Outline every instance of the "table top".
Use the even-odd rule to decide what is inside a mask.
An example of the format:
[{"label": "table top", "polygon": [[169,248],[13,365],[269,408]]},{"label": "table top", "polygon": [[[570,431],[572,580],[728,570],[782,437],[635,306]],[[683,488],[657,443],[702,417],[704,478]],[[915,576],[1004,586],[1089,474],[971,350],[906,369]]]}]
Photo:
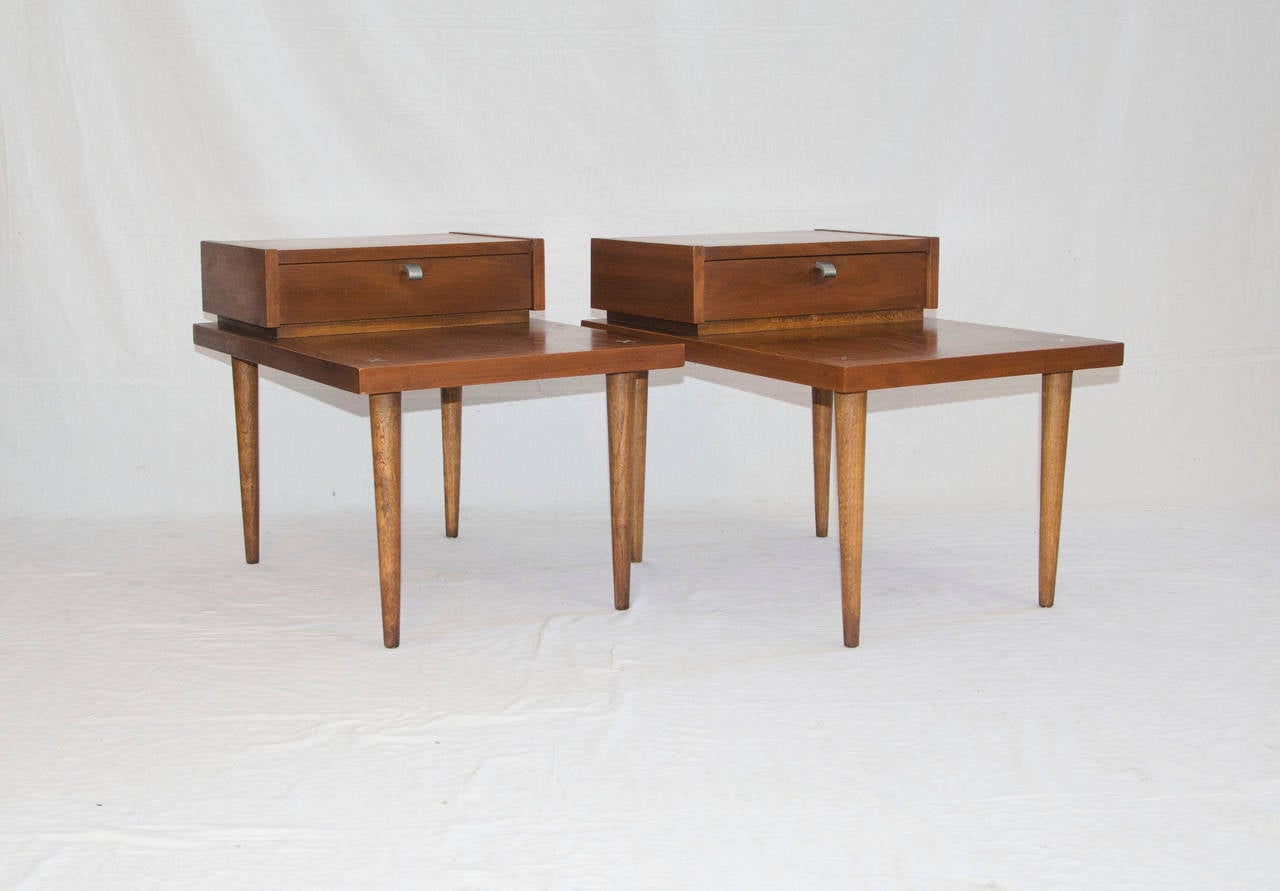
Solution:
[{"label": "table top", "polygon": [[629,334],[599,331],[573,325],[531,319],[526,322],[356,334],[273,339],[221,328],[211,322],[193,325],[193,340],[197,345],[352,392],[377,393],[668,368],[683,365],[683,348],[679,343],[637,338]]},{"label": "table top", "polygon": [[684,248],[700,252],[699,257],[705,261],[833,254],[872,253],[911,251],[929,251],[936,253],[938,240],[932,237],[819,229],[814,230],[600,238],[592,238],[593,245],[612,242],[636,245],[650,245],[667,248]]},{"label": "table top", "polygon": [[601,319],[585,320],[586,327],[685,345],[686,360],[841,392],[852,392],[964,380],[1069,371],[1121,365],[1123,361],[1123,343],[923,317],[909,321],[850,324],[702,336],[680,336],[612,325]]}]

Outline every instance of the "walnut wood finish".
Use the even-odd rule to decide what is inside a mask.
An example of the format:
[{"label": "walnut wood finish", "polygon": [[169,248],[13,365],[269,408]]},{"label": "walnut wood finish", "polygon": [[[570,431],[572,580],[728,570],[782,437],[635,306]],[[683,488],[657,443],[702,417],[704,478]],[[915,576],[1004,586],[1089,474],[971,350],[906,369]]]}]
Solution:
[{"label": "walnut wood finish", "polygon": [[858,232],[834,229],[816,229],[768,232],[629,237],[622,239],[595,239],[599,241],[620,241],[631,243],[676,246],[702,247],[707,261],[750,259],[773,257],[914,251],[928,251],[933,238],[918,236]]},{"label": "walnut wood finish", "polygon": [[632,460],[633,466],[631,498],[632,502],[630,560],[634,563],[642,562],[643,544],[647,425],[648,371],[636,372],[633,401],[633,423]]},{"label": "walnut wood finish", "polygon": [[[1035,373],[1043,375],[1040,568],[1040,605],[1051,606],[1054,598],[1071,381],[1073,369],[1115,366],[1124,361],[1121,343],[933,319],[917,321],[696,337],[644,332],[649,338],[684,343],[690,361],[806,384],[813,388],[815,526],[819,536],[823,533],[825,480],[822,443],[831,441],[823,432],[827,408],[818,394],[835,390],[837,469],[845,641],[850,647],[857,644],[860,606],[863,468],[865,449],[865,390]],[[583,325],[619,333],[643,333],[633,329],[589,319]],[[851,423],[841,421],[842,398]],[[847,460],[840,453],[842,434],[845,440]]]},{"label": "walnut wood finish", "polygon": [[703,286],[702,271],[704,266],[700,247],[692,246],[591,239],[591,306],[596,308],[650,317],[693,323],[702,321],[700,313]]},{"label": "walnut wood finish", "polygon": [[[531,258],[527,253],[476,257],[411,258],[407,260],[357,261],[338,263],[311,263],[282,266],[279,275],[279,323],[286,324],[411,317],[437,313],[446,314],[526,309],[531,308]],[[406,262],[420,265],[424,278],[415,282],[402,273]]]},{"label": "walnut wood finish", "polygon": [[451,232],[444,233],[378,236],[302,238],[224,242],[205,242],[201,244],[222,244],[258,251],[275,251],[281,264],[372,260],[403,259],[414,257],[476,256],[529,252],[532,239],[516,237]]},{"label": "walnut wood finish", "polygon": [[1040,522],[1039,553],[1039,606],[1052,607],[1054,603],[1064,481],[1072,376],[1071,371],[1044,375],[1042,381]]},{"label": "walnut wood finish", "polygon": [[[721,321],[936,306],[937,238],[817,230],[813,231],[592,240],[592,307],[611,312],[693,325]],[[821,260],[834,264],[838,273],[832,279],[816,275],[815,262]]]},{"label": "walnut wood finish", "polygon": [[531,239],[532,249],[532,288],[531,311],[545,311],[545,250],[543,238]]},{"label": "walnut wood finish", "polygon": [[266,328],[220,317],[217,322],[218,328],[270,339],[347,334],[372,333],[400,330],[414,330],[492,324],[518,324],[527,321],[528,312],[524,310],[477,312],[329,322],[289,324]]},{"label": "walnut wood finish", "polygon": [[401,543],[401,393],[370,394],[369,399],[378,546],[381,604],[384,647],[394,648],[399,645],[400,621]]},{"label": "walnut wood finish", "polygon": [[634,419],[647,402],[647,370],[682,365],[684,349],[678,344],[660,344],[559,323],[530,320],[521,323],[280,340],[203,323],[193,327],[195,343],[233,356],[245,516],[246,554],[257,560],[257,363],[349,390],[369,394],[385,646],[396,647],[399,637],[400,555],[401,389],[440,388],[446,501],[446,534],[456,536],[459,494],[461,388],[465,385],[602,373],[608,376],[613,559],[615,606],[625,609],[629,603],[632,530],[643,521],[643,509],[631,489],[643,487],[643,464],[631,457],[644,451],[644,428],[636,429]]},{"label": "walnut wood finish", "polygon": [[582,323],[588,327],[685,344],[687,360],[839,392],[856,392],[897,387],[1028,374],[1040,374],[1120,365],[1123,361],[1123,344],[1040,332],[927,318],[920,321],[841,326],[696,337],[685,337],[641,331],[591,319]]},{"label": "walnut wood finish", "polygon": [[[540,309],[544,300],[542,240],[450,233],[444,234],[366,238],[302,239],[248,242],[202,242],[203,309],[219,317],[269,329],[292,325],[289,337],[313,333],[299,326],[469,312]],[[400,274],[405,262],[423,266],[423,280],[411,281]]]},{"label": "walnut wood finish", "polygon": [[684,351],[678,342],[662,343],[628,334],[589,330],[576,326],[533,319],[521,324],[473,326],[438,330],[404,331],[274,340],[221,329],[209,323],[193,325],[193,340],[200,346],[356,393],[375,393],[632,371],[681,366]]},{"label": "walnut wood finish", "polygon": [[843,638],[845,647],[858,647],[860,631],[862,548],[866,407],[866,393],[834,393],[834,403],[837,455],[837,483]]},{"label": "walnut wood finish", "polygon": [[[530,308],[535,311],[545,310],[545,251],[544,238],[532,238],[528,240],[530,244],[533,276],[532,281],[532,303]],[[504,239],[504,236],[496,236],[480,233],[451,233],[455,235],[468,235],[483,238],[491,238]]]},{"label": "walnut wood finish", "polygon": [[[869,390],[1030,374],[1044,375],[1040,565],[1040,603],[1053,604],[1071,373],[1076,369],[1122,365],[1122,343],[925,318],[922,310],[938,306],[939,239],[900,235],[819,231],[597,239],[592,242],[592,307],[607,310],[607,321],[584,320],[587,327],[685,345],[687,360],[812,387],[815,532],[825,536],[828,527],[831,423],[835,414],[844,643],[855,647],[859,640],[866,403]],[[836,265],[835,278],[803,279],[818,259]],[[847,294],[829,285],[852,281],[855,285]],[[860,283],[848,273],[857,270],[867,277]]]},{"label": "walnut wood finish", "polygon": [[233,358],[232,363],[238,458],[245,559],[248,564],[259,563],[259,445],[258,366]]},{"label": "walnut wood finish", "polygon": [[683,336],[698,337],[708,335],[783,330],[829,326],[894,322],[918,322],[923,319],[923,308],[911,309],[882,310],[778,316],[710,321],[699,323],[679,322],[611,312],[606,313],[608,324],[618,326]]},{"label": "walnut wood finish", "polygon": [[264,327],[275,324],[278,311],[277,292],[278,255],[275,250],[228,243],[201,242],[202,304],[205,312]]},{"label": "walnut wood finish", "polygon": [[[923,252],[785,257],[710,262],[706,263],[702,313],[707,320],[778,317],[776,316],[918,308],[924,308],[927,283],[927,254]],[[817,261],[829,262],[837,270],[834,278],[823,278],[815,271]]]},{"label": "walnut wood finish", "polygon": [[634,392],[637,385],[635,372],[609,373],[606,378],[606,394],[608,421],[609,467],[613,573],[615,609],[623,610],[629,609],[631,553],[632,491],[633,476],[632,453],[635,434],[634,425]]},{"label": "walnut wood finish", "polygon": [[460,499],[461,417],[462,387],[449,387],[440,389],[441,408],[445,519],[446,537],[454,538],[458,537],[458,523]]},{"label": "walnut wood finish", "polygon": [[812,406],[815,531],[817,537],[827,537],[828,531],[833,395],[831,391],[812,387],[811,396]]}]

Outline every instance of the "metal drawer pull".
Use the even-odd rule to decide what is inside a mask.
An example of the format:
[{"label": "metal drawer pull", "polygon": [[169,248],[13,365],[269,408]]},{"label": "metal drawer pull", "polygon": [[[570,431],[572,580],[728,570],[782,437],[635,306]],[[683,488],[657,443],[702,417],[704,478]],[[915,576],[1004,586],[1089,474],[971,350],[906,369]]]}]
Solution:
[{"label": "metal drawer pull", "polygon": [[825,261],[816,261],[814,271],[820,274],[820,278],[834,278],[837,274],[837,268],[833,263]]},{"label": "metal drawer pull", "polygon": [[402,266],[402,273],[411,281],[417,281],[423,279],[423,271],[421,265],[412,263],[407,263]]}]

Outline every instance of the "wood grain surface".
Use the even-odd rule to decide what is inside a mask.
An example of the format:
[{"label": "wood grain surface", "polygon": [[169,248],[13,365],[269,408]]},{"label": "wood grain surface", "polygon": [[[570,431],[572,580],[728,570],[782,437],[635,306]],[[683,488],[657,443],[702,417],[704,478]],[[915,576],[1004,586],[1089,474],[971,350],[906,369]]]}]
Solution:
[{"label": "wood grain surface", "polygon": [[609,373],[606,378],[606,395],[608,426],[609,470],[611,518],[611,535],[615,610],[627,610],[630,604],[632,489],[633,478],[632,455],[634,440],[634,402],[635,372]]},{"label": "wood grain surface", "polygon": [[237,434],[237,448],[245,557],[247,564],[259,563],[260,508],[259,503],[259,432],[258,367],[254,364],[232,358],[234,404]]},{"label": "wood grain surface", "polygon": [[927,318],[918,321],[692,337],[647,332],[592,319],[582,322],[587,327],[684,344],[689,361],[835,391],[850,392],[1026,374],[1041,374],[1121,365],[1125,346],[1121,343],[994,326]]},{"label": "wood grain surface", "polygon": [[[396,259],[294,264],[281,267],[279,285],[279,324],[308,323],[529,309],[532,303],[532,261],[529,254],[506,254],[493,256]],[[407,263],[414,263],[423,270],[421,280],[411,280],[402,272]]]},{"label": "wood grain surface", "polygon": [[[924,308],[927,285],[927,254],[922,252],[844,255],[830,254],[811,256],[718,261],[706,263],[702,311],[702,319],[706,321],[812,314],[919,308]],[[828,263],[836,269],[835,277],[823,278],[815,270],[817,262]]]},{"label": "wood grain surface", "polygon": [[634,563],[642,562],[645,512],[644,504],[645,490],[648,391],[649,375],[647,370],[635,373],[633,404],[633,439],[631,459],[633,466],[631,498],[633,507],[631,518],[631,541],[630,560]]},{"label": "wood grain surface", "polygon": [[1054,603],[1065,472],[1065,466],[1072,380],[1071,371],[1044,375],[1042,382],[1041,439],[1040,533],[1039,540],[1039,603],[1041,607],[1052,607]]},{"label": "wood grain surface", "polygon": [[412,257],[477,256],[508,253],[528,253],[531,249],[531,239],[525,238],[451,232],[443,233],[380,236],[335,237],[203,242],[207,244],[221,244],[277,253],[281,264],[408,258]]},{"label": "wood grain surface", "polygon": [[653,338],[591,330],[579,326],[533,319],[521,324],[472,326],[438,330],[389,332],[273,340],[220,329],[215,324],[205,323],[193,325],[193,339],[197,345],[352,392],[370,393],[425,389],[674,367],[683,364],[683,349],[678,342],[655,342]]},{"label": "wood grain surface", "polygon": [[867,396],[865,392],[851,393],[834,393],[834,404],[837,456],[837,485],[843,640],[846,647],[858,647],[860,633],[864,479]]},{"label": "wood grain surface", "polygon": [[815,534],[818,537],[826,537],[828,533],[833,395],[831,391],[813,387],[811,391],[812,415]]},{"label": "wood grain surface", "polygon": [[377,531],[381,604],[384,647],[394,648],[399,645],[400,630],[401,540],[401,393],[371,394],[369,400],[375,496],[375,515]]},{"label": "wood grain surface", "polygon": [[462,387],[447,387],[440,390],[441,412],[444,491],[446,537],[456,538],[458,534],[460,499],[460,465],[461,451]]}]

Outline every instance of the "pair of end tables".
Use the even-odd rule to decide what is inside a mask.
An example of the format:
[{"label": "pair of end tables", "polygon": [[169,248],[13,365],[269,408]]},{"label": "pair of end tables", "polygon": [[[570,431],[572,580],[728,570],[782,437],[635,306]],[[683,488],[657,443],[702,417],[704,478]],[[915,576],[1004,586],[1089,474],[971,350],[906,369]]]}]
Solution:
[{"label": "pair of end tables", "polygon": [[400,637],[401,393],[438,387],[441,397],[446,536],[458,535],[462,387],[471,385],[599,374],[606,376],[614,602],[619,610],[630,606],[630,565],[642,558],[648,372],[692,361],[811,387],[816,534],[827,535],[832,431],[834,426],[844,643],[853,648],[859,642],[866,395],[869,390],[1029,374],[1042,374],[1039,604],[1053,606],[1072,377],[1073,370],[1121,365],[1124,344],[925,317],[937,305],[938,239],[832,230],[591,240],[591,305],[607,315],[575,326],[529,318],[545,306],[542,239],[457,233],[396,237],[202,243],[203,309],[218,321],[194,325],[195,344],[231,356],[246,562],[259,561],[257,366],[266,366],[369,397],[384,646],[396,647]]}]

